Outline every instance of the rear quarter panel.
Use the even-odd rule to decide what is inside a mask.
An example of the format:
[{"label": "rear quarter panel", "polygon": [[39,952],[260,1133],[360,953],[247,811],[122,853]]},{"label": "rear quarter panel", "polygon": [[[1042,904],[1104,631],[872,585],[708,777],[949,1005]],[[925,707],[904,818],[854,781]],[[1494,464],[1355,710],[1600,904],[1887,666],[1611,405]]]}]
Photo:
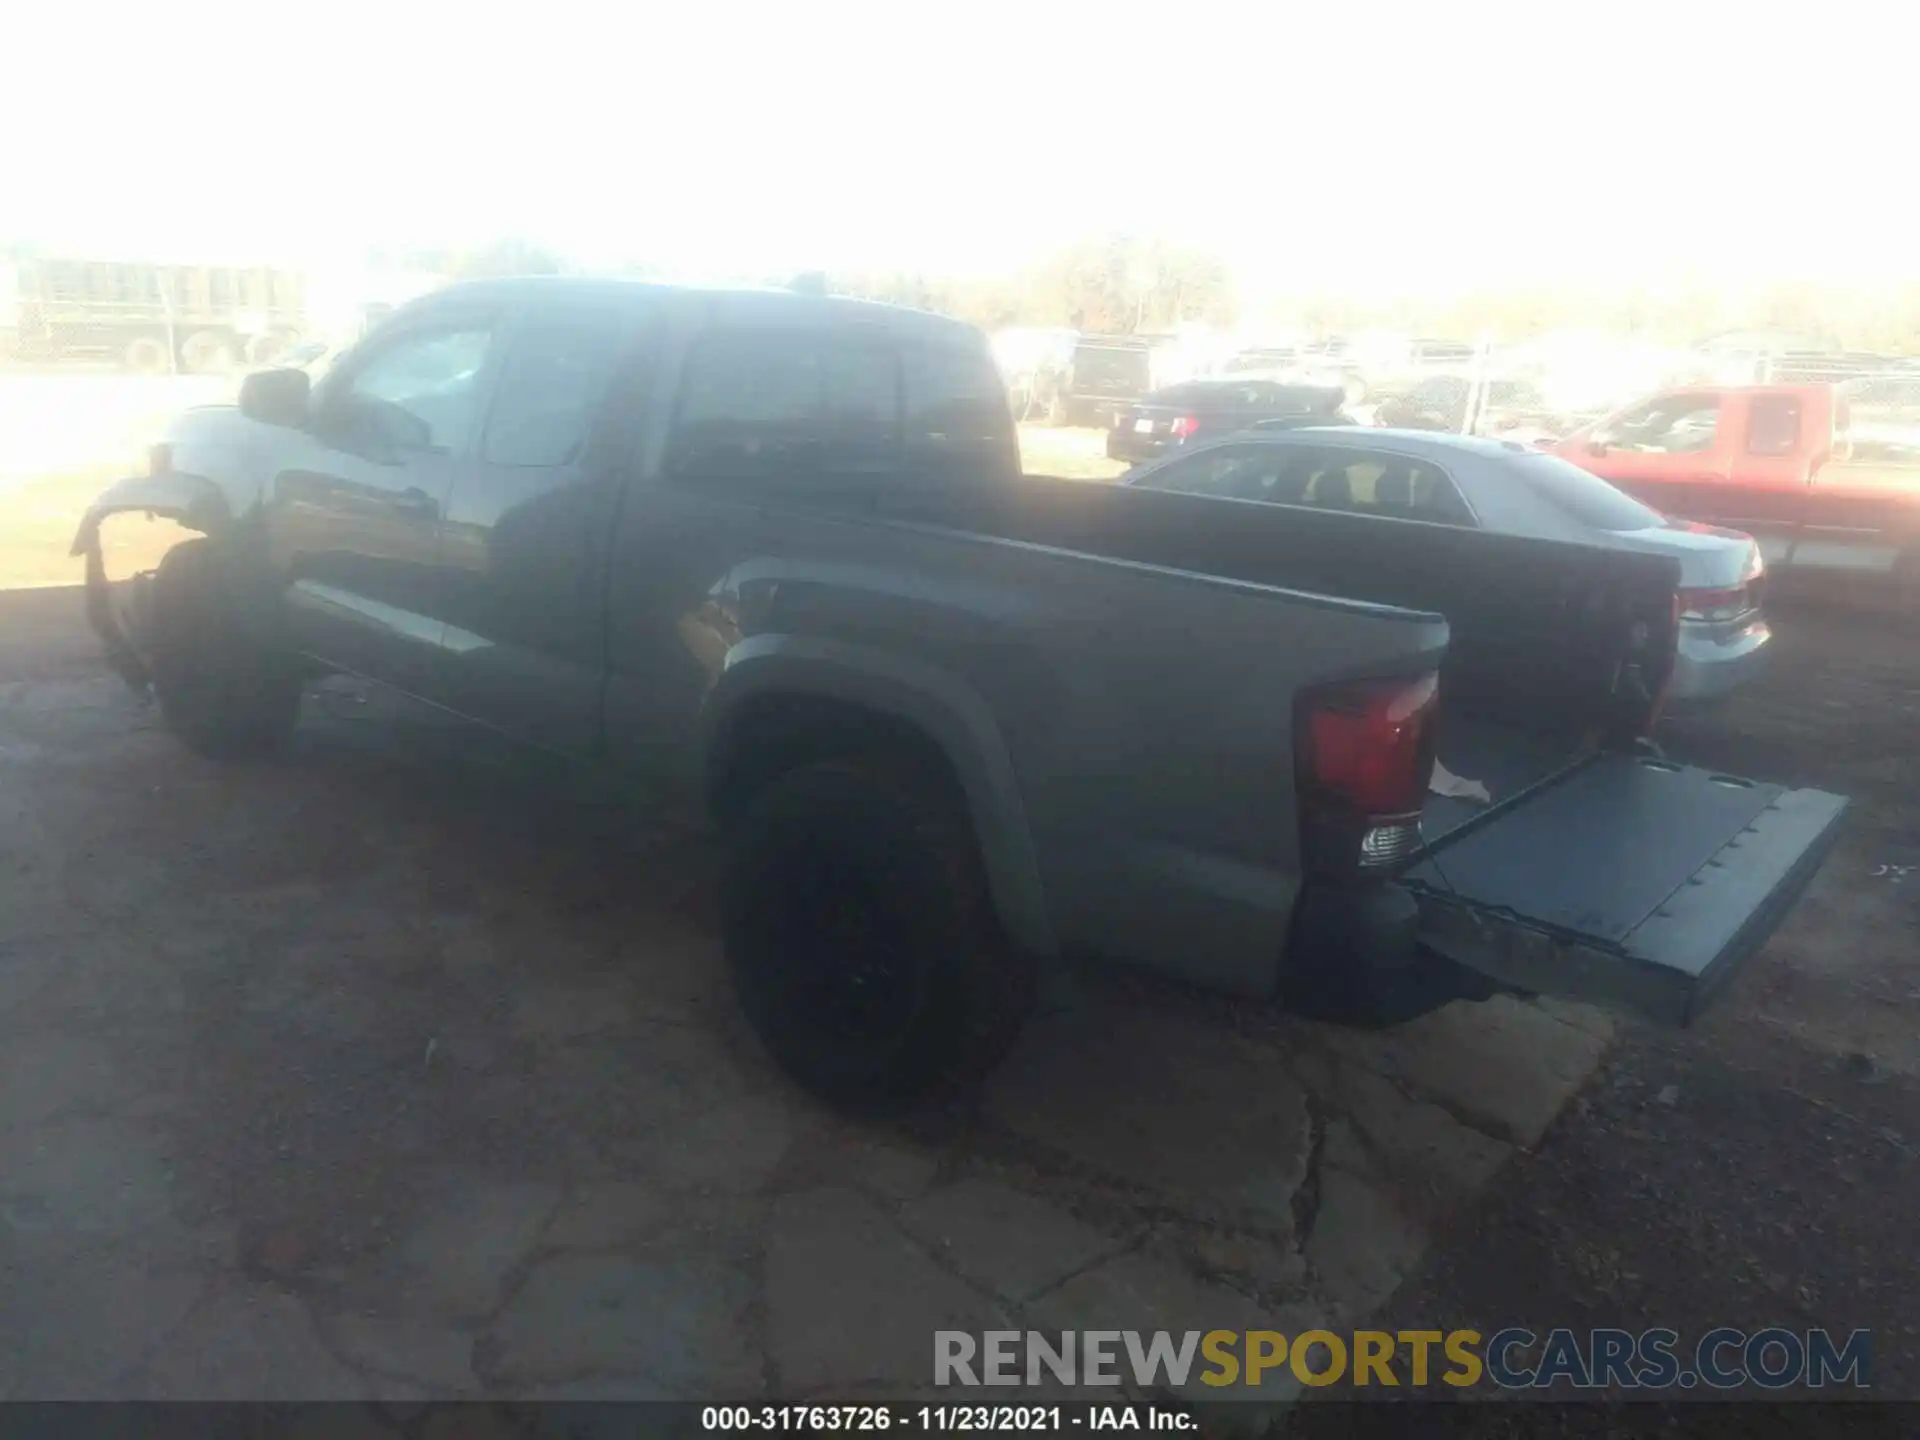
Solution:
[{"label": "rear quarter panel", "polygon": [[762,685],[801,685],[859,697],[916,721],[947,750],[968,796],[1002,912],[1041,949],[1095,952],[1160,968],[1215,987],[1258,995],[1273,987],[1299,885],[1292,746],[1292,704],[1305,686],[1356,675],[1413,671],[1437,665],[1448,635],[1439,617],[1325,599],[909,523],[862,521],[794,511],[766,515],[782,559],[777,590],[757,627],[734,649],[713,699],[718,708]]}]

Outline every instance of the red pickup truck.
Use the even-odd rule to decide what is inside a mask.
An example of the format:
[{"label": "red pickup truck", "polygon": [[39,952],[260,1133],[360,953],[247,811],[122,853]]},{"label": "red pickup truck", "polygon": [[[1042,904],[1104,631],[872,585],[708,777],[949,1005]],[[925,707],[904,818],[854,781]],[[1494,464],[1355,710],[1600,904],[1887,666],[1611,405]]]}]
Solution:
[{"label": "red pickup truck", "polygon": [[1858,454],[1850,404],[1844,392],[1829,384],[1682,387],[1662,391],[1576,431],[1550,449],[1665,513],[1753,533],[1769,565],[1895,576],[1909,590],[1920,591],[1920,453]]}]

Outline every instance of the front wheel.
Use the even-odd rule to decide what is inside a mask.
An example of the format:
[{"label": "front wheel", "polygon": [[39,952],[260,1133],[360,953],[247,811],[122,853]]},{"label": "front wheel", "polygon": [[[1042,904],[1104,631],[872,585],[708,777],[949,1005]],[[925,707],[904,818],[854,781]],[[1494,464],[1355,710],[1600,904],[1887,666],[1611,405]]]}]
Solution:
[{"label": "front wheel", "polygon": [[150,595],[150,670],[155,694],[168,728],[198,755],[217,760],[247,759],[269,753],[283,746],[297,723],[303,680],[297,660],[274,644],[257,610],[247,606],[227,555],[209,539],[184,541],[167,554],[153,578]]},{"label": "front wheel", "polygon": [[123,353],[123,363],[128,370],[141,375],[158,375],[167,373],[170,368],[170,357],[167,345],[155,337],[141,336],[129,341]]},{"label": "front wheel", "polygon": [[991,905],[971,829],[952,787],[909,763],[865,757],[813,762],[774,780],[752,801],[730,830],[722,889],[725,944],[747,1016],[775,1060],[801,1085],[832,1104],[867,1113],[894,1110],[971,1089],[1008,1051],[1032,1003],[1035,963],[1003,936]]},{"label": "front wheel", "polygon": [[189,336],[181,348],[182,366],[192,375],[214,375],[225,374],[235,366],[235,354],[232,339],[217,331],[201,331]]}]

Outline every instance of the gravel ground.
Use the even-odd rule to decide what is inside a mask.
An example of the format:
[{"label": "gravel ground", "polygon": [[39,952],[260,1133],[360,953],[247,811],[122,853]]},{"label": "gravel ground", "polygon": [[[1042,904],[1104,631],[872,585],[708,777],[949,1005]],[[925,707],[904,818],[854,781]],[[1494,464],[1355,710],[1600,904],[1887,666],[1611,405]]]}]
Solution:
[{"label": "gravel ground", "polygon": [[[1799,910],[1706,1022],[1679,1035],[1627,1027],[1607,1067],[1532,1149],[1511,1160],[1482,1200],[1444,1229],[1426,1261],[1389,1302],[1380,1323],[1389,1328],[1667,1326],[1691,1336],[1718,1325],[1872,1330],[1876,1396],[1920,1401],[1915,1292],[1920,1255],[1910,1241],[1910,1216],[1920,1212],[1920,1039],[1920,944],[1920,838],[1920,771],[1913,738],[1920,713],[1920,631],[1882,617],[1783,596],[1776,606],[1779,662],[1767,682],[1717,714],[1676,720],[1666,739],[1676,755],[1740,773],[1839,790],[1856,801],[1841,843]],[[76,568],[61,552],[75,516],[105,475],[70,473],[15,488],[0,545],[0,587],[72,582]],[[1448,1419],[1484,1433],[1617,1433],[1620,1416],[1568,1407],[1472,1405]],[[1115,469],[1097,455],[1098,434],[1029,427],[1022,434],[1030,471],[1100,478]],[[1763,1430],[1751,1408],[1687,1406],[1684,1418],[1641,1407],[1634,1418],[1704,1434],[1711,1421]],[[125,524],[115,571],[142,566],[170,539],[170,527]],[[1356,1407],[1307,1405],[1289,1422],[1297,1434],[1336,1433],[1353,1422]],[[42,666],[36,647],[2,638],[11,679],[27,679]],[[1442,1423],[1424,1412],[1422,1431]]]}]

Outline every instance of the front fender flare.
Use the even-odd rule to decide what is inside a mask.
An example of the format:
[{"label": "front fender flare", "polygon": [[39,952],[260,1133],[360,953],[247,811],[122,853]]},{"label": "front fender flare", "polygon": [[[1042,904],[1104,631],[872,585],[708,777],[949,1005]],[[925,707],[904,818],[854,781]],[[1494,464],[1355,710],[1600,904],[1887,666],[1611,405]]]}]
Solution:
[{"label": "front fender flare", "polygon": [[142,513],[165,516],[207,534],[217,533],[230,518],[224,494],[210,482],[194,476],[168,474],[125,478],[108,487],[85,511],[69,553],[85,558],[85,604],[89,622],[102,641],[110,667],[135,689],[144,692],[152,680],[143,635],[131,633],[114,601],[113,587],[107,579],[100,542],[100,524],[117,513]]},{"label": "front fender flare", "polygon": [[870,708],[913,725],[942,751],[960,782],[977,837],[994,905],[1010,937],[1033,955],[1055,954],[1056,944],[1022,794],[1004,737],[986,700],[959,677],[891,651],[815,637],[761,635],[737,645],[704,703],[698,736],[702,773],[730,722],[746,701],[769,694],[790,694],[839,701]]},{"label": "front fender flare", "polygon": [[99,530],[105,518],[128,512],[167,516],[190,528],[211,534],[230,518],[225,496],[214,483],[196,476],[176,474],[127,477],[108,487],[84,512],[69,554],[77,558],[98,550]]}]

